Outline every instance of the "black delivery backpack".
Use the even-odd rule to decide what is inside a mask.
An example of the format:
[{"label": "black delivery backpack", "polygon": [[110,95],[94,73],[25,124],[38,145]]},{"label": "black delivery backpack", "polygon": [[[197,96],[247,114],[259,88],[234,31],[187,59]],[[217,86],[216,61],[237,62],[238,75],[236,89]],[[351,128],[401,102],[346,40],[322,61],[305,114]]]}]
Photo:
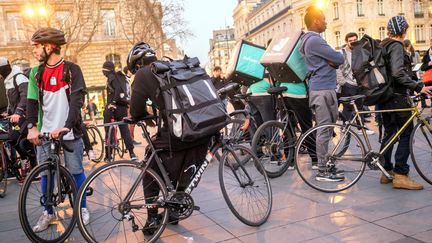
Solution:
[{"label": "black delivery backpack", "polygon": [[239,41],[231,53],[231,57],[227,68],[226,73],[227,80],[243,85],[248,86],[264,78],[264,66],[260,64],[260,60],[265,51],[264,47],[260,46],[244,40]]},{"label": "black delivery backpack", "polygon": [[186,56],[183,60],[157,61],[151,64],[151,70],[159,82],[160,87],[158,92],[163,98],[165,106],[165,111],[168,121],[171,135],[176,137],[185,142],[191,142],[204,137],[214,135],[226,126],[229,118],[227,114],[224,106],[215,89],[210,78],[204,69],[200,67],[200,63],[198,58],[190,58]]},{"label": "black delivery backpack", "polygon": [[276,34],[262,57],[260,61],[267,69],[273,78],[280,82],[293,83],[300,83],[304,81],[308,73],[307,66],[305,62],[304,57],[300,54],[299,49],[302,42],[301,38],[304,32],[300,31],[294,32],[284,32]]}]

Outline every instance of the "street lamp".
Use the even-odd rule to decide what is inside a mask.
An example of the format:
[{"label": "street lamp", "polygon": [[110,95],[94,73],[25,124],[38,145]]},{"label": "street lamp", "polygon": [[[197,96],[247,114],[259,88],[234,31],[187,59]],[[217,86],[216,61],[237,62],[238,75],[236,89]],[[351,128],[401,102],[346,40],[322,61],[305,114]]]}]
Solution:
[{"label": "street lamp", "polygon": [[33,23],[32,19],[33,21],[34,19],[37,23],[37,27],[41,26],[40,25],[40,21],[47,21],[48,11],[48,9],[44,6],[46,5],[37,5],[29,4],[25,6],[22,11],[23,12],[25,17],[26,17]]},{"label": "street lamp", "polygon": [[315,6],[322,10],[322,9],[326,8],[328,4],[328,0],[315,0]]}]

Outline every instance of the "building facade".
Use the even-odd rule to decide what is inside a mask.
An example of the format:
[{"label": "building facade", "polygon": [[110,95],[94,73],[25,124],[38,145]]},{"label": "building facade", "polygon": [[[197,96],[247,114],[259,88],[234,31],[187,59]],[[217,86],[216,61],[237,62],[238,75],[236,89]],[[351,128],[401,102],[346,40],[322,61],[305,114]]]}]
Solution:
[{"label": "building facade", "polygon": [[213,37],[209,40],[210,48],[208,55],[208,63],[206,67],[207,71],[211,71],[214,67],[219,66],[222,68],[222,72],[225,72],[230,59],[230,53],[233,49],[235,45],[235,36],[233,27],[225,29],[217,30],[213,31]]},{"label": "building facade", "polygon": [[[62,47],[62,53],[64,57],[79,64],[83,72],[89,93],[87,98],[94,98],[100,112],[105,104],[105,93],[106,79],[102,73],[102,65],[106,60],[114,61],[117,71],[126,65],[127,54],[135,41],[139,40],[139,36],[134,31],[131,26],[137,27],[138,23],[134,23],[130,11],[125,11],[125,0],[109,0],[105,1],[91,0],[82,1],[68,0],[35,1],[17,0],[2,0],[0,4],[0,30],[5,34],[0,37],[0,56],[6,56],[12,64],[27,68],[38,64],[31,54],[30,37],[37,28],[48,26],[59,28],[65,32],[68,44]],[[155,11],[151,34],[156,37],[144,41],[156,48],[158,56],[168,55],[177,57],[177,47],[174,39],[164,40],[164,34],[162,30],[162,12]],[[149,4],[161,5],[155,1],[149,0]]]},{"label": "building facade", "polygon": [[[416,50],[424,51],[428,49],[430,45],[429,41],[432,37],[432,2],[425,0],[315,0],[262,0],[258,3],[250,10],[250,1],[244,0],[239,2],[233,13],[234,23],[236,30],[236,40],[242,39],[246,39],[260,45],[266,46],[267,41],[276,33],[287,31],[297,31],[301,30],[306,31],[306,27],[304,24],[304,15],[307,7],[313,4],[319,5],[323,10],[326,16],[327,26],[326,32],[322,34],[329,44],[336,48],[340,47],[345,44],[344,36],[349,32],[356,32],[360,37],[367,34],[377,39],[384,39],[387,35],[387,23],[390,17],[397,15],[404,15],[407,19],[410,25],[408,32],[407,38],[411,40]],[[238,13],[248,12],[247,17]]]}]

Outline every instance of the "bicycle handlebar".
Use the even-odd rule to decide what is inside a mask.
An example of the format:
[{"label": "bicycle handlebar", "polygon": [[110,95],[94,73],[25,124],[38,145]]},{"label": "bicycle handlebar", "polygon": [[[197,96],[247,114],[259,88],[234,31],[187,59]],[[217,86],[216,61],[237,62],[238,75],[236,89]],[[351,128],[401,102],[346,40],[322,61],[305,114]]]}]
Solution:
[{"label": "bicycle handlebar", "polygon": [[74,152],[74,149],[64,143],[64,136],[69,133],[64,131],[62,132],[60,132],[59,135],[58,139],[54,139],[50,138],[49,133],[44,133],[39,135],[39,138],[45,141],[58,141],[61,147],[66,151],[71,153]]}]

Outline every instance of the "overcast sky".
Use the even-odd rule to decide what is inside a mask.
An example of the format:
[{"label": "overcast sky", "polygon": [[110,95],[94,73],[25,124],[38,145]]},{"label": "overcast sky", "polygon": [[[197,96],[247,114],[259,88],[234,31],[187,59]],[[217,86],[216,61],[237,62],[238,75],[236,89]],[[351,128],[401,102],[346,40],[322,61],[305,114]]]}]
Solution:
[{"label": "overcast sky", "polygon": [[209,40],[212,36],[212,31],[223,28],[227,25],[232,26],[233,24],[232,16],[233,10],[237,4],[237,0],[185,0],[184,3],[185,11],[184,15],[190,29],[195,36],[190,38],[186,41],[180,42],[178,44],[181,48],[185,50],[185,54],[192,57],[197,56],[203,65],[207,63],[207,57],[209,49]]}]

